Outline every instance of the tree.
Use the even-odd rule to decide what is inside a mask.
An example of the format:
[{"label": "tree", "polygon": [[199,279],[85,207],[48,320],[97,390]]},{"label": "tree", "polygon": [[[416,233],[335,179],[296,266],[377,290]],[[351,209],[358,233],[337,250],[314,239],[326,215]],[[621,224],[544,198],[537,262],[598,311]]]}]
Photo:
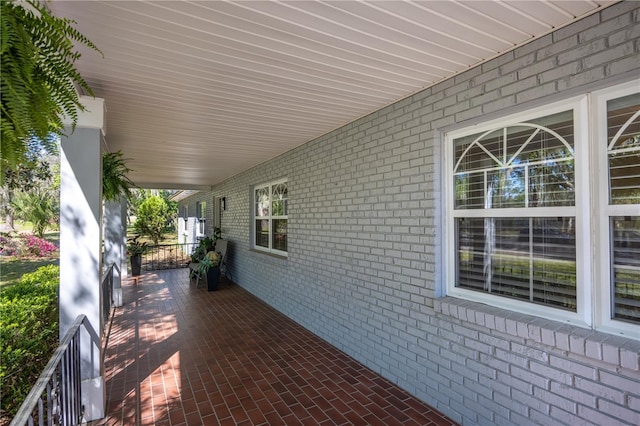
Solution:
[{"label": "tree", "polygon": [[[6,220],[6,225],[9,230],[13,230],[14,198],[22,192],[29,192],[37,188],[47,187],[57,192],[59,185],[59,146],[57,136],[53,135],[44,141],[34,137],[30,138],[27,147],[27,151],[22,161],[13,168],[5,170],[3,187],[0,195],[2,210]],[[57,195],[54,201],[54,209],[60,209]]]},{"label": "tree", "polygon": [[1,99],[0,132],[0,180],[4,179],[6,169],[13,168],[23,160],[27,150],[25,141],[34,136],[46,141],[50,134],[62,134],[64,127],[62,120],[63,115],[70,117],[74,128],[77,121],[77,111],[84,111],[76,90],[76,84],[92,96],[92,90],[73,65],[81,56],[74,48],[74,42],[85,45],[99,52],[95,45],[71,26],[74,21],[56,17],[38,0],[0,1],[0,71],[2,78],[0,83]]},{"label": "tree", "polygon": [[134,226],[140,235],[145,235],[151,238],[153,243],[157,245],[164,232],[167,227],[167,223],[171,216],[166,202],[162,197],[154,195],[147,198],[139,205],[137,212],[137,218]]},{"label": "tree", "polygon": [[56,202],[55,198],[51,191],[44,188],[38,188],[27,192],[23,192],[18,194],[13,202],[16,216],[21,220],[31,222],[33,226],[33,233],[40,238],[43,238],[44,232],[48,226],[54,222],[57,217]]}]

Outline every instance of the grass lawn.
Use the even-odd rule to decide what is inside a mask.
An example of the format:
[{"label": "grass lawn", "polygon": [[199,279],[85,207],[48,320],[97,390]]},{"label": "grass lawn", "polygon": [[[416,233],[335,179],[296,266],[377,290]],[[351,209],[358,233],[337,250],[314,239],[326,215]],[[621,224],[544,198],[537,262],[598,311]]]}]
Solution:
[{"label": "grass lawn", "polygon": [[40,258],[0,258],[0,288],[17,283],[23,274],[33,272],[40,267],[52,264],[59,265],[59,259],[57,258],[46,259]]}]

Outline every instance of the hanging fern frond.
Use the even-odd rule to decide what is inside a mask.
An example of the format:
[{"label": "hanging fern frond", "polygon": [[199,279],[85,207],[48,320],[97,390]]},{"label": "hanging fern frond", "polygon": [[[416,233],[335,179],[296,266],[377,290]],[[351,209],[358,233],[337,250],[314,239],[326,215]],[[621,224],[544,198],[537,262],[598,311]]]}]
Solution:
[{"label": "hanging fern frond", "polygon": [[80,57],[80,53],[74,50],[74,42],[85,45],[101,53],[95,45],[71,26],[75,21],[53,16],[44,4],[37,0],[26,0],[27,8],[23,2],[2,0],[0,4],[0,45],[1,81],[0,86],[1,100],[0,141],[0,182],[4,174],[4,169],[13,167],[22,160],[26,151],[25,143],[32,135],[45,140],[50,133],[61,134],[64,130],[62,119],[65,115],[71,118],[73,129],[76,125],[79,111],[84,111],[74,85],[82,87],[88,94],[93,95],[91,88],[75,68],[74,64]]},{"label": "hanging fern frond", "polygon": [[127,167],[126,162],[121,151],[115,152],[107,152],[103,154],[103,163],[102,167],[103,171],[103,199],[107,201],[119,201],[123,195],[128,199],[132,196],[131,189],[137,186],[126,176],[132,170]]}]

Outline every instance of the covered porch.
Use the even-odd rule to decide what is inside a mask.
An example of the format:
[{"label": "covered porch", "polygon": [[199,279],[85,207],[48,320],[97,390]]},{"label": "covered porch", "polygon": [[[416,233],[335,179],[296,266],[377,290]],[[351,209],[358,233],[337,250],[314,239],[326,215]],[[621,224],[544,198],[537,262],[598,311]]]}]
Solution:
[{"label": "covered porch", "polygon": [[220,290],[211,293],[189,281],[187,268],[145,273],[123,283],[123,307],[115,309],[105,360],[107,403],[106,417],[94,425],[140,424],[171,425],[202,425],[321,424],[450,425],[454,422],[283,315],[242,288],[225,279]]},{"label": "covered porch", "polygon": [[[52,2],[55,14],[78,20],[78,29],[102,48],[106,59],[84,56],[78,67],[98,96],[90,109],[100,120],[76,130],[65,147],[61,199],[61,331],[81,313],[101,331],[101,254],[100,150],[123,151],[135,172],[129,177],[141,187],[199,190],[190,201],[207,204],[206,221],[219,220],[223,238],[235,246],[231,271],[238,284],[210,294],[188,283],[186,269],[147,275],[124,284],[123,307],[117,312],[102,365],[86,374],[87,419],[102,418],[106,390],[107,416],[98,424],[314,424],[446,422],[438,413],[327,344],[326,340],[463,424],[639,424],[640,343],[637,322],[616,320],[611,314],[612,262],[603,260],[616,241],[607,224],[611,218],[637,216],[636,204],[613,206],[593,221],[587,213],[598,210],[608,196],[606,164],[590,177],[590,158],[608,158],[607,147],[587,130],[593,121],[607,139],[607,103],[637,95],[639,10],[636,2],[528,2],[545,16],[536,17],[505,2],[486,2],[487,10],[473,11],[458,2],[433,2],[453,9],[428,11],[430,2],[398,3],[409,9],[384,10],[375,2],[342,2],[362,9],[342,11],[325,2],[256,2],[254,11],[246,3]],[[442,220],[454,209],[455,184],[451,132],[470,132],[475,125],[505,130],[523,120],[545,120],[548,106],[577,118],[569,127],[578,138],[576,199],[561,212],[544,208],[542,217],[584,217],[574,245],[579,255],[575,310],[524,303],[524,313],[507,297],[461,291],[455,280],[454,224]],[[256,251],[255,190],[287,182],[290,208],[287,256]],[[480,23],[499,32],[488,34],[499,45],[450,66],[436,61],[440,47],[422,22],[444,23],[455,43],[443,47],[458,57],[461,34],[466,34],[465,51],[478,52]],[[121,261],[124,251],[123,226],[114,225],[112,254]],[[222,217],[210,208],[225,199]],[[541,27],[534,31],[519,30],[532,22]],[[584,8],[558,13],[570,3]],[[114,205],[112,217],[122,215],[122,206]],[[341,32],[326,30],[328,21]],[[105,108],[110,107],[107,135]]]}]

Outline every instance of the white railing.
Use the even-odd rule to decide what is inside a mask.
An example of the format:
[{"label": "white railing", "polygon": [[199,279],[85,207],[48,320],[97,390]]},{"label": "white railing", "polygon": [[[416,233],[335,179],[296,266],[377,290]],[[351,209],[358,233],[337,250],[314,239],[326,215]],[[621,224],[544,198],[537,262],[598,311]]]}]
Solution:
[{"label": "white railing", "polygon": [[[54,425],[73,426],[83,423],[84,408],[81,403],[81,390],[80,347],[81,325],[85,329],[95,347],[100,349],[100,339],[85,315],[79,315],[65,335],[59,346],[23,403],[9,426],[36,425]],[[92,362],[101,362],[101,360],[92,358]]]}]

